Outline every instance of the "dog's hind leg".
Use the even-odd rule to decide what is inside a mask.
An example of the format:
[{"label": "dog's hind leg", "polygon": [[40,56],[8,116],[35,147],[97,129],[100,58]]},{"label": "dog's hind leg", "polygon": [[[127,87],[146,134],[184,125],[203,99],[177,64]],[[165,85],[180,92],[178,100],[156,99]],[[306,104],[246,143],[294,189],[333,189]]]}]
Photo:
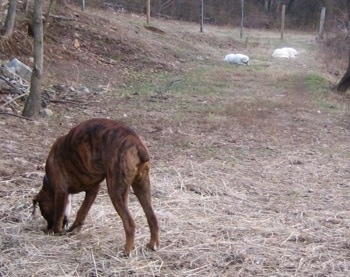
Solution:
[{"label": "dog's hind leg", "polygon": [[159,247],[159,242],[158,233],[159,231],[158,222],[152,206],[151,199],[151,192],[149,172],[149,161],[139,166],[139,171],[132,185],[134,192],[138,199],[145,213],[148,223],[150,230],[151,236],[150,241],[147,245],[148,249],[155,250]]},{"label": "dog's hind leg", "polygon": [[134,247],[135,223],[129,211],[128,206],[128,202],[130,182],[128,181],[127,177],[123,176],[120,172],[116,173],[107,174],[106,180],[108,189],[109,195],[113,204],[123,223],[126,238],[126,242],[124,247],[126,255],[129,256]]}]

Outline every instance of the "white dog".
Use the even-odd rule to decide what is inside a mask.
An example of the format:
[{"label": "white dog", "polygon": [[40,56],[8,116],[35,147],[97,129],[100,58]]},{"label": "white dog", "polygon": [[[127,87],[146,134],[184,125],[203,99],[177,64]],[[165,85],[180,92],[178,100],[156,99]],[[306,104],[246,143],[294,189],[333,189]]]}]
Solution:
[{"label": "white dog", "polygon": [[225,56],[224,61],[230,64],[248,65],[249,65],[249,57],[243,54],[239,54],[240,53],[236,54],[229,54]]},{"label": "white dog", "polygon": [[273,57],[278,58],[287,58],[287,59],[291,58],[295,58],[297,54],[297,50],[293,49],[295,48],[287,47],[283,47],[285,48],[280,48],[275,50],[272,55]]}]

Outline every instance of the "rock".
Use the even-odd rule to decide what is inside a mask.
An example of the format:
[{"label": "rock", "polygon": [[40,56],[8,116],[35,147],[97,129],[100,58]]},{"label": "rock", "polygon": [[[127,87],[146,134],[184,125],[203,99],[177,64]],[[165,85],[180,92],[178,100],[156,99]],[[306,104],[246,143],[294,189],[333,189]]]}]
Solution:
[{"label": "rock", "polygon": [[62,84],[55,84],[57,85],[53,85],[53,88],[55,91],[62,92],[66,91],[66,87],[67,89],[66,85]]},{"label": "rock", "polygon": [[80,43],[78,39],[75,39],[74,42],[73,46],[74,44],[74,48],[78,49],[79,47],[80,49]]},{"label": "rock", "polygon": [[53,111],[47,108],[43,109],[40,111],[40,113],[41,115],[45,117],[49,117],[53,116]]},{"label": "rock", "polygon": [[90,91],[87,87],[83,86],[82,85],[79,89],[79,92],[88,94],[89,92],[90,94]]}]

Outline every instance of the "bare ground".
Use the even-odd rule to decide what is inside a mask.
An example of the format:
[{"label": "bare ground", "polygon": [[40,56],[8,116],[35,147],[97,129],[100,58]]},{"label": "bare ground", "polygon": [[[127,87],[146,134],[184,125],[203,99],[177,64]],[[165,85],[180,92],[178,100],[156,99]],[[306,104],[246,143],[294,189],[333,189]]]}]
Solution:
[{"label": "bare ground", "polygon": [[[313,34],[288,33],[282,43],[278,33],[246,30],[245,40],[239,41],[238,30],[206,26],[204,34],[199,34],[197,25],[152,19],[153,30],[144,28],[144,18],[128,14],[108,14],[97,11],[83,13],[71,10],[73,21],[59,23],[54,36],[47,38],[45,89],[57,84],[77,87],[77,92],[55,91],[55,99],[81,102],[50,103],[54,117],[40,118],[33,122],[1,115],[0,168],[0,276],[350,276],[350,216],[349,211],[350,189],[350,119],[348,98],[336,95],[328,88],[334,77],[327,74]],[[131,258],[123,257],[124,234],[121,222],[110,202],[105,186],[101,191],[80,234],[72,236],[50,236],[43,233],[44,222],[40,215],[32,217],[32,197],[40,188],[46,156],[53,141],[77,123],[92,117],[107,117],[122,120],[134,127],[146,141],[152,156],[153,200],[160,224],[161,248],[155,253],[144,249],[149,233],[144,215],[134,196],[130,196],[130,208],[137,224],[136,247]],[[222,63],[224,54],[235,51],[246,52],[251,58],[251,67],[232,67]],[[296,47],[300,53],[296,60],[273,60],[270,55],[275,47],[290,45]],[[73,197],[75,211],[79,206],[82,195]],[[92,93],[79,92],[80,85],[88,86]],[[12,106],[13,112],[20,111],[24,103],[17,102],[18,106]],[[74,49],[75,38],[81,44]]]}]

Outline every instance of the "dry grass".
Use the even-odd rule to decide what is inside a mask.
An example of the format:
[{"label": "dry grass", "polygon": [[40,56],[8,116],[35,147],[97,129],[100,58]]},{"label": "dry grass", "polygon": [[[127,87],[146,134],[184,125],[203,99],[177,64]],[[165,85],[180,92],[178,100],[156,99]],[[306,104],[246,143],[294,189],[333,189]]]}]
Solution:
[{"label": "dry grass", "polygon": [[[122,90],[117,86],[106,93],[94,97],[100,101],[93,105],[71,106],[64,104],[50,106],[56,112],[53,118],[29,122],[9,117],[1,117],[0,166],[0,276],[268,276],[350,276],[350,221],[349,204],[350,196],[349,137],[350,133],[348,101],[332,94],[315,76],[325,76],[319,69],[315,42],[310,34],[288,34],[285,42],[296,46],[301,53],[296,60],[272,60],[269,55],[275,46],[280,47],[279,34],[251,30],[246,42],[236,42],[229,37],[239,31],[207,26],[205,35],[198,35],[197,26],[186,24],[154,20],[154,25],[166,32],[168,39],[156,40],[157,36],[145,42],[146,46],[172,49],[179,57],[180,65],[171,73],[147,74],[142,70],[141,83],[136,82]],[[148,252],[144,247],[150,237],[145,217],[134,195],[130,196],[130,208],[137,224],[136,245],[131,258],[123,257],[124,233],[121,222],[111,204],[104,185],[90,212],[85,226],[80,234],[71,236],[49,236],[41,232],[44,222],[40,215],[32,218],[31,198],[40,188],[45,160],[50,146],[56,137],[67,132],[74,124],[93,116],[121,119],[132,125],[146,140],[152,156],[153,203],[159,219],[161,247],[158,252]],[[232,44],[238,50],[248,52],[252,60],[251,67],[230,67],[220,62],[225,52],[233,51]],[[121,16],[120,22],[129,26],[139,26],[142,19]],[[169,81],[182,79],[160,95],[156,91]],[[74,212],[79,206],[83,195],[73,196]],[[139,36],[146,40],[147,31],[140,31]],[[181,37],[190,49],[181,48]],[[196,43],[199,36],[204,37],[202,42]],[[167,50],[156,54],[166,56]],[[172,53],[168,59],[177,59]],[[141,95],[132,94],[136,89]]]}]

